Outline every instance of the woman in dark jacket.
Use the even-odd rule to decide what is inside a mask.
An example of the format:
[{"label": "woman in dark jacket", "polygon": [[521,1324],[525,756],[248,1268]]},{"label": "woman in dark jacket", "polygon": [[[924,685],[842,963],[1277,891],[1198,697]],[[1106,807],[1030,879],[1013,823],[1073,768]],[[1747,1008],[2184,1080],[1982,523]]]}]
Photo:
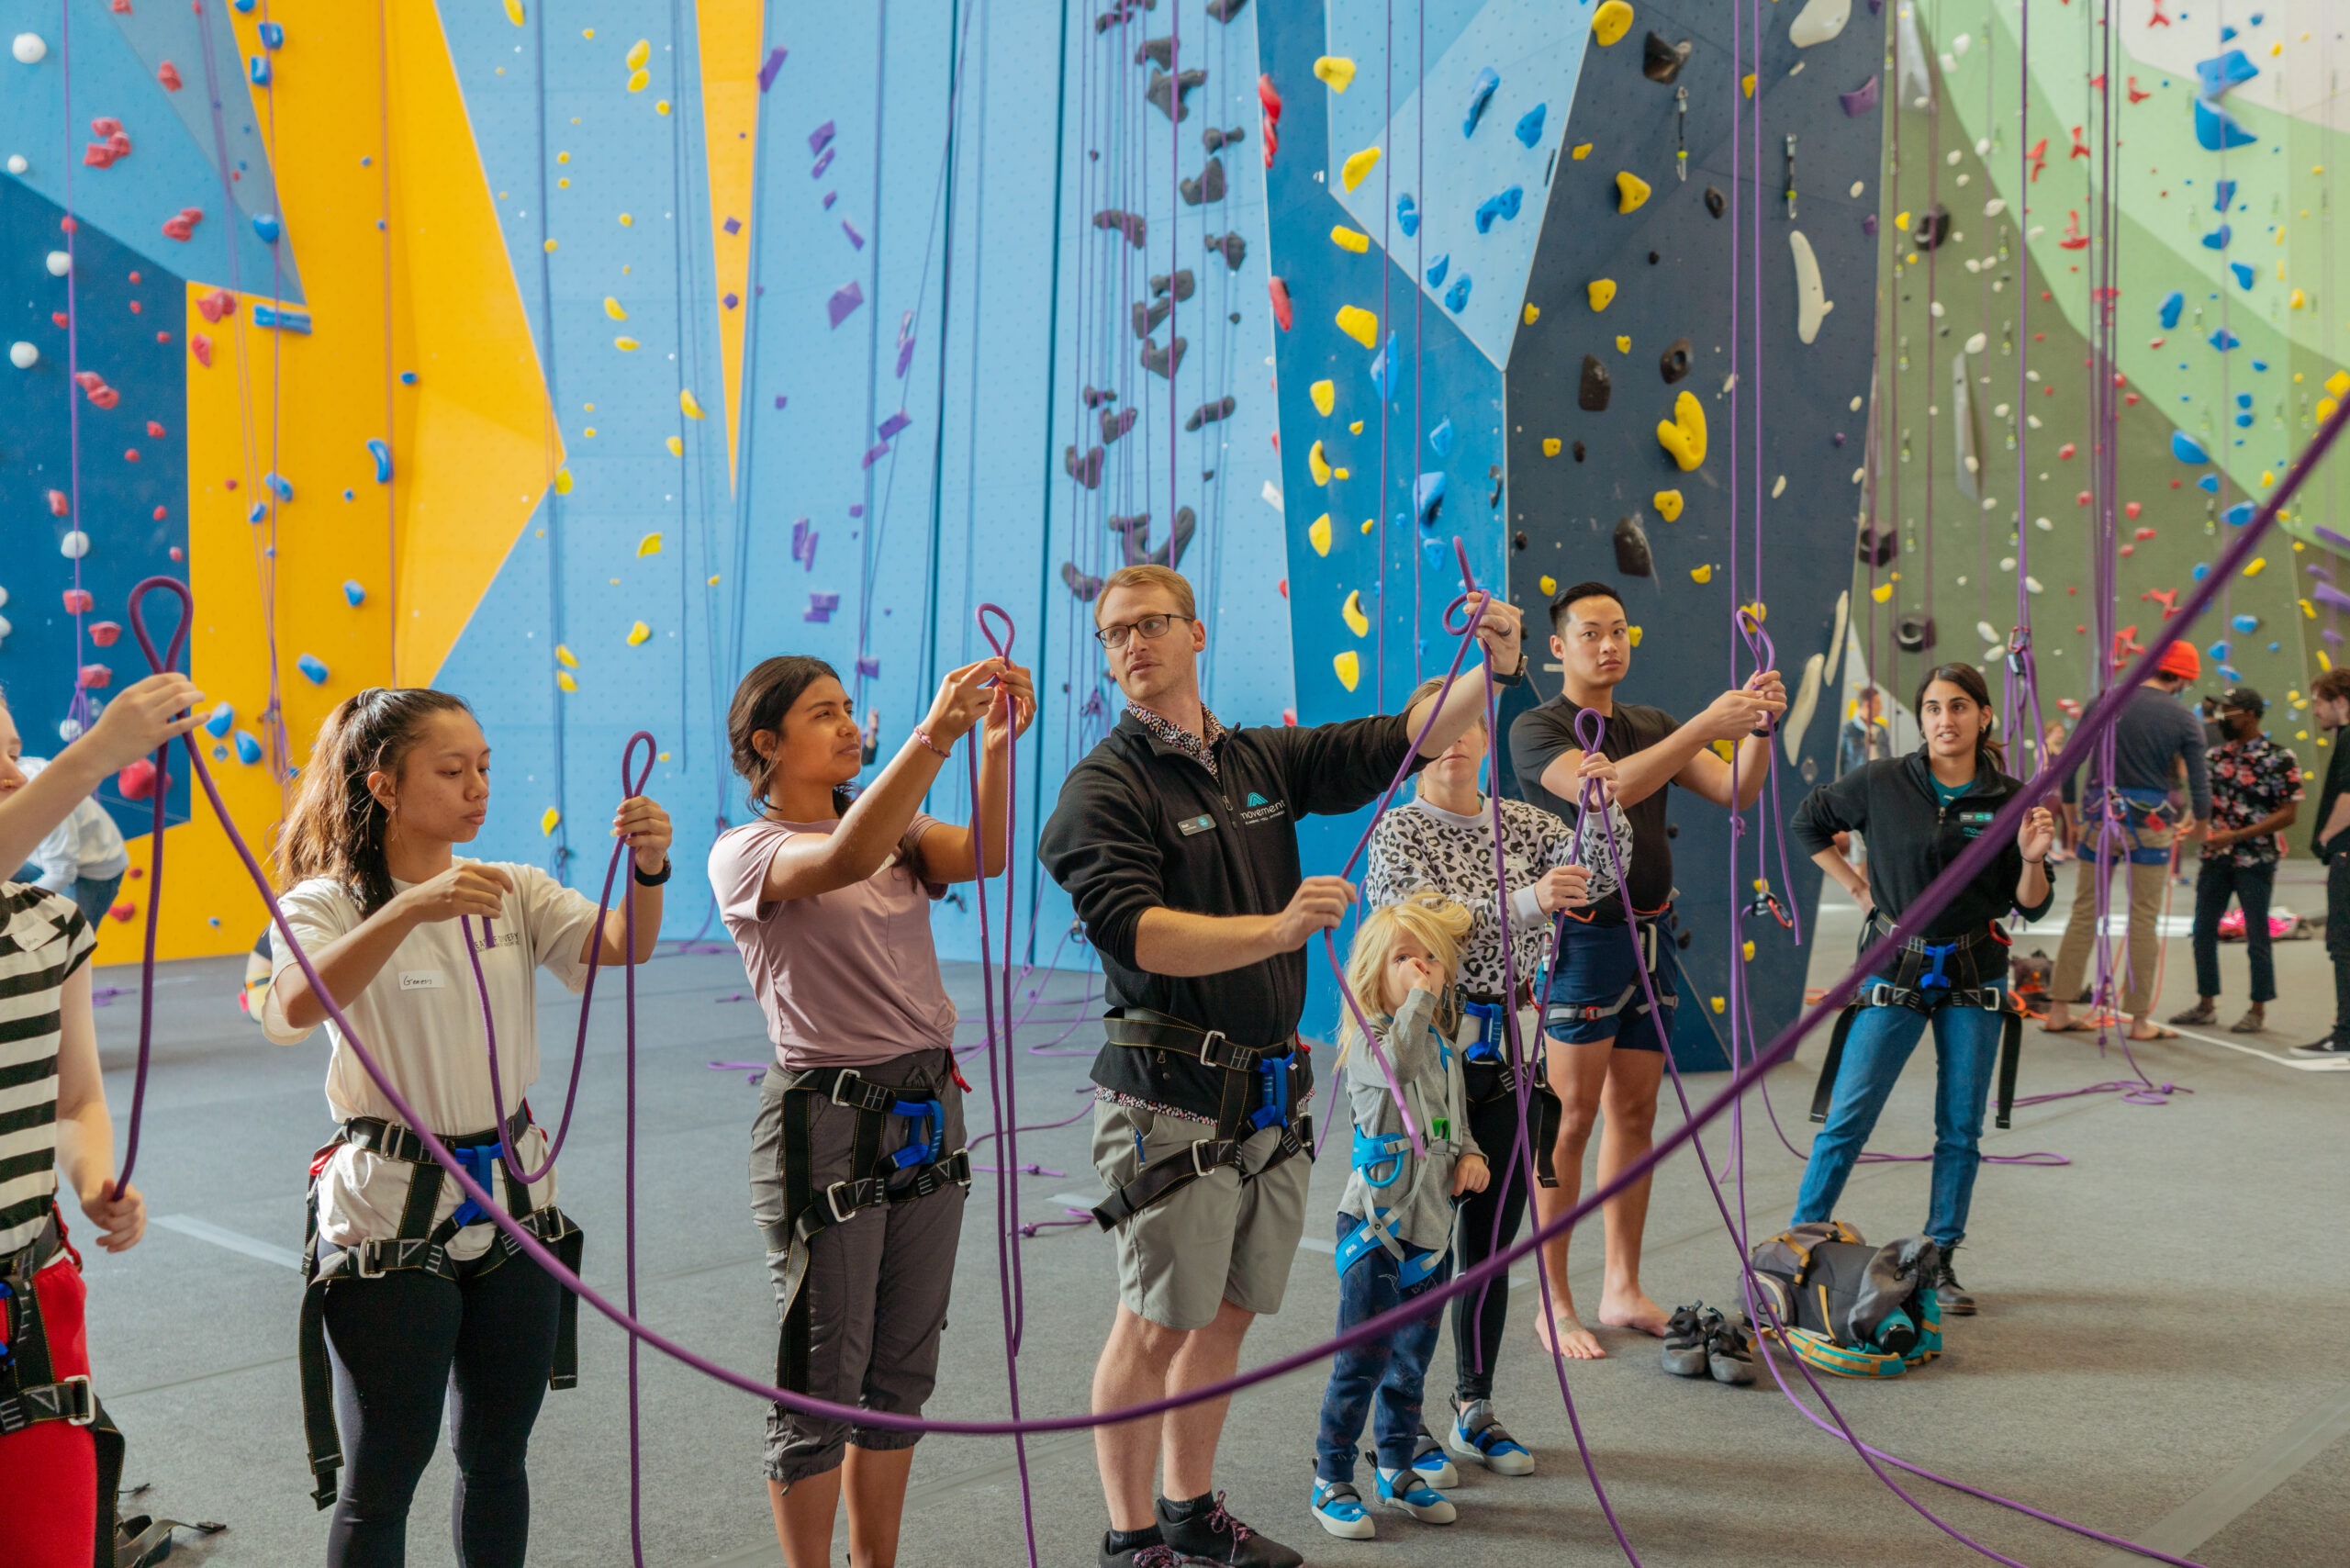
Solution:
[{"label": "woman in dark jacket", "polygon": [[[1907,756],[1871,762],[1811,792],[1794,818],[1796,841],[1871,914],[1863,947],[1884,927],[1907,938],[1897,961],[1864,984],[1837,1066],[1824,1126],[1812,1146],[1792,1223],[1829,1220],[1853,1165],[1909,1055],[1931,1021],[1937,1058],[1936,1134],[1928,1234],[1942,1250],[1934,1284],[1944,1313],[1971,1315],[1975,1303],[1956,1281],[1950,1256],[1964,1237],[1992,1073],[2003,1030],[2008,944],[1997,925],[2012,911],[2031,919],[2045,912],[2052,896],[2045,861],[2054,837],[2054,819],[2044,807],[2031,809],[2010,845],[1930,920],[1911,925],[1904,912],[2027,785],[2003,773],[1986,684],[1974,666],[1953,662],[1927,672],[1914,706],[1925,745]],[[1860,831],[1869,846],[1865,879],[1834,845],[1836,834]]]}]

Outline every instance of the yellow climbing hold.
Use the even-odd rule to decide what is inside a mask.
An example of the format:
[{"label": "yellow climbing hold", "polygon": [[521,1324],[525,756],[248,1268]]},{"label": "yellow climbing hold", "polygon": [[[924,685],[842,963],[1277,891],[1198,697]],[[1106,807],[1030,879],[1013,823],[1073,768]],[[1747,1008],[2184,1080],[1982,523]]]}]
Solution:
[{"label": "yellow climbing hold", "polygon": [[[1325,55],[1316,59],[1312,68],[1314,75],[1324,83],[1335,93],[1344,94],[1355,77],[1357,67],[1352,58]],[[1352,689],[1352,682],[1348,681],[1348,689]]]},{"label": "yellow climbing hold", "polygon": [[1662,518],[1668,522],[1677,521],[1684,510],[1684,498],[1679,489],[1665,489],[1655,492],[1652,497],[1652,504]]},{"label": "yellow climbing hold", "polygon": [[566,495],[571,493],[574,482],[572,473],[566,466],[559,469],[554,476],[553,483],[555,493],[559,495]]},{"label": "yellow climbing hold", "polygon": [[1540,592],[1547,597],[1555,594],[1558,590],[1557,581],[1552,576],[1545,575],[1538,578],[1538,587]]},{"label": "yellow climbing hold", "polygon": [[671,111],[671,104],[667,99],[656,101],[656,113],[665,116],[668,115]]},{"label": "yellow climbing hold", "polygon": [[1684,389],[1676,398],[1673,420],[1660,421],[1656,429],[1658,440],[1684,472],[1694,471],[1703,464],[1707,452],[1707,420],[1702,406],[1691,392]]},{"label": "yellow climbing hold", "polygon": [[1337,225],[1331,228],[1330,236],[1333,242],[1341,248],[1354,253],[1366,253],[1370,246],[1370,240],[1367,234],[1343,225]]},{"label": "yellow climbing hold", "polygon": [[1560,454],[1562,445],[1561,439],[1554,437],[1543,438],[1541,444],[1543,453],[1546,457],[1555,457]]},{"label": "yellow climbing hold", "polygon": [[1325,557],[1328,555],[1332,542],[1331,519],[1326,511],[1319,517],[1309,526],[1308,540],[1318,555]]},{"label": "yellow climbing hold", "polygon": [[632,218],[631,214],[624,212],[618,216],[618,222],[623,227],[632,227]]},{"label": "yellow climbing hold", "polygon": [[1710,998],[1712,1011],[1718,1014],[1722,1014],[1726,1011],[1726,997],[1717,995]]},{"label": "yellow climbing hold", "polygon": [[554,651],[559,663],[566,668],[575,669],[578,667],[578,662],[565,645],[558,644]]},{"label": "yellow climbing hold", "polygon": [[679,437],[673,435],[666,438],[665,444],[672,457],[683,457],[683,442]]},{"label": "yellow climbing hold", "polygon": [[1631,338],[1628,335],[1618,335],[1615,340],[1615,344],[1619,353],[1628,353],[1631,346]]},{"label": "yellow climbing hold", "polygon": [[1699,584],[1705,584],[1710,581],[1712,568],[1710,565],[1702,565],[1691,569],[1689,574],[1693,581]]},{"label": "yellow climbing hold", "polygon": [[1747,98],[1751,99],[1754,95],[1757,80],[1755,73],[1748,73],[1741,77],[1741,89]]},{"label": "yellow climbing hold", "polygon": [[1309,470],[1315,483],[1318,486],[1326,486],[1331,480],[1334,471],[1325,454],[1322,442],[1316,440],[1309,449]]},{"label": "yellow climbing hold", "polygon": [[2300,309],[2306,308],[2306,296],[2301,288],[2294,288],[2290,293],[2288,308]]},{"label": "yellow climbing hold", "polygon": [[664,543],[664,534],[658,531],[643,535],[637,546],[635,554],[640,559],[661,553]]},{"label": "yellow climbing hold", "polygon": [[1375,146],[1360,150],[1344,161],[1340,172],[1343,189],[1352,192],[1376,165],[1382,155],[1382,150]]},{"label": "yellow climbing hold", "polygon": [[557,808],[550,806],[543,812],[542,819],[542,828],[543,835],[550,835],[562,820],[561,812]]},{"label": "yellow climbing hold", "polygon": [[1890,602],[1893,593],[1893,583],[1888,582],[1878,585],[1871,590],[1871,596],[1874,602],[1882,604]]},{"label": "yellow climbing hold", "polygon": [[1364,421],[1358,420],[1351,422],[1348,427],[1349,432],[1356,435],[1361,434],[1364,427]]},{"label": "yellow climbing hold", "polygon": [[1332,413],[1335,404],[1335,382],[1329,378],[1313,382],[1309,387],[1309,396],[1317,412],[1326,418]]},{"label": "yellow climbing hold", "polygon": [[1756,953],[1756,944],[1750,938],[1742,944],[1741,951],[1743,958],[1750,962],[1753,960]]},{"label": "yellow climbing hold", "polygon": [[1360,526],[1360,532],[1367,536],[1373,532],[1375,524],[1375,519],[1366,518]]},{"label": "yellow climbing hold", "polygon": [[1347,691],[1351,692],[1358,687],[1360,672],[1360,661],[1356,650],[1349,649],[1337,654],[1333,660],[1333,667],[1338,680]]},{"label": "yellow climbing hold", "polygon": [[519,28],[524,26],[526,20],[524,8],[521,0],[505,0],[504,9],[510,23]]},{"label": "yellow climbing hold", "polygon": [[2350,394],[2350,372],[2338,371],[2324,383],[2327,391],[2337,399]]},{"label": "yellow climbing hold", "polygon": [[622,352],[633,352],[640,346],[637,340],[627,336],[615,337],[614,343],[615,348]]},{"label": "yellow climbing hold", "polygon": [[625,58],[625,64],[632,72],[645,68],[649,62],[650,50],[649,39],[640,39],[629,50]]},{"label": "yellow climbing hold", "polygon": [[2255,557],[2243,568],[2241,575],[2246,577],[2255,577],[2263,571],[2266,564],[2265,557]]},{"label": "yellow climbing hold", "polygon": [[1344,467],[1333,467],[1332,474],[1334,478],[1340,481],[1344,481],[1350,477],[1350,471]]},{"label": "yellow climbing hold", "polygon": [[640,645],[651,636],[649,626],[643,621],[640,620],[633,622],[626,636],[626,640],[629,645],[633,646]]},{"label": "yellow climbing hold", "polygon": [[640,69],[633,72],[628,79],[627,90],[632,93],[642,92],[649,84],[649,71]]},{"label": "yellow climbing hold", "polygon": [[1376,313],[1361,308],[1350,305],[1341,307],[1336,316],[1336,326],[1367,349],[1374,347],[1377,340],[1378,319]]},{"label": "yellow climbing hold", "polygon": [[559,689],[567,693],[576,693],[578,689],[577,684],[572,674],[567,670],[558,670],[556,678]]},{"label": "yellow climbing hold", "polygon": [[1911,215],[1908,211],[1905,210],[1896,215],[1893,220],[1894,226],[1897,230],[1906,232],[1909,227]]},{"label": "yellow climbing hold", "polygon": [[1595,41],[1602,47],[1610,47],[1626,36],[1634,19],[1634,8],[1625,0],[1606,0],[1593,16],[1592,31]]},{"label": "yellow climbing hold", "polygon": [[1522,319],[1525,324],[1532,324],[1539,319],[1540,313],[1539,308],[1529,302],[1523,307]]},{"label": "yellow climbing hold", "polygon": [[1631,647],[1637,649],[1641,644],[1644,629],[1639,625],[1632,625],[1628,630],[1628,642]]},{"label": "yellow climbing hold", "polygon": [[1618,196],[1618,210],[1622,213],[1628,213],[1637,209],[1644,204],[1651,193],[1649,184],[1628,171],[1619,171],[1616,180]]},{"label": "yellow climbing hold", "polygon": [[687,418],[696,420],[704,419],[704,413],[690,389],[681,387],[679,393],[679,400],[681,410]]},{"label": "yellow climbing hold", "polygon": [[559,243],[556,240],[551,238],[543,241],[543,251],[547,253],[553,253],[558,249]]},{"label": "yellow climbing hold", "polygon": [[1582,161],[1587,158],[1593,148],[1593,143],[1587,141],[1576,144],[1571,151],[1570,155],[1573,161]]},{"label": "yellow climbing hold", "polygon": [[1348,629],[1359,638],[1367,636],[1371,629],[1368,618],[1361,607],[1360,590],[1351,590],[1342,607],[1342,616]]},{"label": "yellow climbing hold", "polygon": [[2331,417],[2338,406],[2335,399],[2329,398],[2319,399],[2314,411],[2316,419],[2322,421]]},{"label": "yellow climbing hold", "polygon": [[2259,483],[2264,487],[2271,486],[2277,481],[2272,470],[2263,469]]},{"label": "yellow climbing hold", "polygon": [[1612,279],[1602,277],[1591,281],[1587,286],[1587,296],[1590,307],[1595,312],[1604,310],[1611,303],[1617,293],[1617,286]]},{"label": "yellow climbing hold", "polygon": [[615,297],[607,296],[603,303],[604,310],[609,319],[616,321],[629,319],[628,313]]},{"label": "yellow climbing hold", "polygon": [[[2308,598],[2301,598],[2296,601],[2306,619],[2314,620],[2316,617],[2313,604]],[[2288,692],[2288,700],[2297,700],[2297,694]]]}]

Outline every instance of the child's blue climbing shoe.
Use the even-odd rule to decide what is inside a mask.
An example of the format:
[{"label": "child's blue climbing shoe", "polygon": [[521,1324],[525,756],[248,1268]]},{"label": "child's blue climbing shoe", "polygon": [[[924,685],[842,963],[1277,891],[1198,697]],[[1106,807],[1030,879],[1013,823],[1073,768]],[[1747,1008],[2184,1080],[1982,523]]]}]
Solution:
[{"label": "child's blue climbing shoe", "polygon": [[1349,1483],[1326,1481],[1316,1477],[1311,1497],[1311,1509],[1317,1522],[1329,1534],[1346,1540],[1374,1540],[1375,1527],[1357,1489]]}]

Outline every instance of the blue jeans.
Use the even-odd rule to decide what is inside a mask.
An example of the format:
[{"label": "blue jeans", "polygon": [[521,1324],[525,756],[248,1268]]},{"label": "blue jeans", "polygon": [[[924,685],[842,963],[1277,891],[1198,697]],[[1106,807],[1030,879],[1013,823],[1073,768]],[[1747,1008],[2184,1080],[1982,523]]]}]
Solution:
[{"label": "blue jeans", "polygon": [[[1352,1482],[1366,1415],[1373,1416],[1378,1463],[1390,1470],[1409,1465],[1421,1425],[1425,1376],[1438,1337],[1441,1307],[1386,1336],[1340,1352],[1334,1357],[1321,1408],[1315,1474],[1322,1480]],[[1449,1257],[1427,1279],[1408,1287],[1399,1284],[1397,1259],[1382,1248],[1375,1248],[1341,1276],[1337,1329],[1342,1332],[1442,1285],[1451,1275]],[[1360,1227],[1361,1218],[1340,1213],[1337,1219],[1337,1236],[1341,1240]]]},{"label": "blue jeans", "polygon": [[[1928,1235],[1946,1250],[1963,1241],[1979,1161],[1979,1143],[2003,1026],[2002,1014],[1979,1008],[1942,1007],[1928,1015],[1899,1005],[1862,1008],[1848,1036],[1826,1124],[1813,1142],[1792,1221],[1797,1225],[1828,1220],[1898,1077],[1930,1020],[1937,1059],[1936,1126]],[[1890,983],[1883,975],[1868,983]]]}]

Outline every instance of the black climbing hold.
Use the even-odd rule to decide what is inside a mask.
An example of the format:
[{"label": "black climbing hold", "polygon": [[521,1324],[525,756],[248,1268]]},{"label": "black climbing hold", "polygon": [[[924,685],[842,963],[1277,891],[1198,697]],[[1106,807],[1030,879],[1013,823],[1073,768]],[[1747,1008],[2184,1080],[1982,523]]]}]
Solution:
[{"label": "black climbing hold", "polygon": [[1102,577],[1081,574],[1071,563],[1064,562],[1060,568],[1061,580],[1080,601],[1091,603],[1098,595],[1103,585]]},{"label": "black climbing hold", "polygon": [[1517,531],[1513,536],[1513,548],[1521,553],[1528,548],[1530,543],[1528,534],[1524,531]]},{"label": "black climbing hold", "polygon": [[1222,200],[1225,193],[1225,177],[1220,157],[1211,156],[1207,161],[1199,178],[1183,178],[1179,183],[1179,190],[1184,204],[1192,206]]},{"label": "black climbing hold", "polygon": [[1134,334],[1139,339],[1147,339],[1172,311],[1172,302],[1163,298],[1148,304],[1138,302],[1131,307]]},{"label": "black climbing hold", "polygon": [[1192,411],[1187,420],[1185,427],[1187,431],[1196,431],[1205,424],[1218,422],[1231,416],[1237,405],[1234,396],[1227,395],[1220,399],[1203,404]]},{"label": "black climbing hold", "polygon": [[1865,565],[1881,568],[1890,564],[1897,553],[1897,541],[1891,529],[1881,531],[1864,523],[1859,531],[1856,546],[1856,557]]},{"label": "black climbing hold", "polygon": [[1650,251],[1647,257],[1649,264],[1655,265],[1659,263],[1661,259],[1660,252],[1653,251]]},{"label": "black climbing hold", "polygon": [[1934,622],[1930,617],[1913,612],[1899,617],[1895,629],[1897,644],[1905,652],[1918,653],[1931,648],[1936,642]]},{"label": "black climbing hold", "polygon": [[1236,311],[1228,313],[1228,321],[1232,324],[1238,325],[1241,320],[1241,314]]},{"label": "black climbing hold", "polygon": [[1660,369],[1662,379],[1668,385],[1676,383],[1687,376],[1691,369],[1692,347],[1690,339],[1684,337],[1675,340],[1660,356]]},{"label": "black climbing hold", "polygon": [[1189,269],[1181,269],[1171,274],[1153,274],[1149,280],[1150,292],[1155,296],[1166,295],[1171,290],[1177,301],[1189,300],[1195,289],[1194,274]]},{"label": "black climbing hold", "polygon": [[1246,140],[1245,127],[1220,129],[1211,126],[1204,129],[1202,134],[1203,144],[1209,153],[1219,152],[1224,147],[1240,144]]},{"label": "black climbing hold", "polygon": [[1132,430],[1138,417],[1138,410],[1131,407],[1114,411],[1105,407],[1100,410],[1099,418],[1102,440],[1104,445],[1112,444]]},{"label": "black climbing hold", "polygon": [[1147,39],[1137,47],[1134,58],[1135,64],[1152,63],[1163,70],[1170,68],[1173,63],[1174,39],[1170,36]]},{"label": "black climbing hold", "polygon": [[1074,445],[1065,447],[1064,465],[1066,474],[1089,490],[1098,487],[1102,475],[1105,449],[1100,445],[1092,446],[1081,461]]},{"label": "black climbing hold", "polygon": [[1606,367],[1596,356],[1587,355],[1583,358],[1578,394],[1578,407],[1587,411],[1604,411],[1608,408],[1612,393],[1612,381]]},{"label": "black climbing hold", "polygon": [[1136,250],[1144,248],[1147,235],[1147,221],[1142,216],[1117,209],[1105,209],[1095,214],[1091,222],[1098,229],[1118,232]]},{"label": "black climbing hold", "polygon": [[1083,389],[1082,398],[1085,407],[1090,409],[1116,400],[1117,395],[1114,390],[1096,388],[1088,384]]},{"label": "black climbing hold", "polygon": [[1643,50],[1643,74],[1651,81],[1665,84],[1673,84],[1690,56],[1693,46],[1689,40],[1670,42],[1651,30],[1645,37]]},{"label": "black climbing hold", "polygon": [[1641,577],[1653,577],[1653,564],[1649,540],[1635,513],[1620,518],[1615,529],[1613,541],[1617,567],[1621,575]]},{"label": "black climbing hold", "polygon": [[1205,83],[1207,73],[1200,69],[1185,70],[1171,78],[1165,71],[1154,68],[1146,94],[1147,100],[1177,122],[1188,118],[1188,94]]},{"label": "black climbing hold", "polygon": [[1220,236],[1211,235],[1203,236],[1205,251],[1222,253],[1229,270],[1237,272],[1244,263],[1247,253],[1246,241],[1242,235],[1236,231]]},{"label": "black climbing hold", "polygon": [[1162,349],[1154,342],[1145,341],[1140,351],[1141,362],[1146,369],[1170,380],[1188,345],[1187,340],[1180,336],[1173,336],[1169,348]]},{"label": "black climbing hold", "polygon": [[1718,220],[1726,211],[1726,198],[1720,189],[1708,185],[1704,194],[1704,202],[1710,215]]},{"label": "black climbing hold", "polygon": [[1247,5],[1248,0],[1209,0],[1204,9],[1209,17],[1221,23],[1230,23]]},{"label": "black climbing hold", "polygon": [[1572,451],[1574,461],[1582,464],[1586,458],[1586,451],[1585,444],[1579,440],[1572,443]]},{"label": "black climbing hold", "polygon": [[1178,508],[1170,538],[1153,550],[1148,543],[1152,516],[1147,512],[1128,517],[1110,516],[1106,521],[1111,531],[1120,536],[1123,563],[1126,566],[1152,565],[1170,567],[1178,566],[1196,530],[1196,516],[1189,505]]},{"label": "black climbing hold", "polygon": [[1914,227],[1914,241],[1919,250],[1930,252],[1937,249],[1950,238],[1952,217],[1946,207],[1938,204],[1918,219]]}]

